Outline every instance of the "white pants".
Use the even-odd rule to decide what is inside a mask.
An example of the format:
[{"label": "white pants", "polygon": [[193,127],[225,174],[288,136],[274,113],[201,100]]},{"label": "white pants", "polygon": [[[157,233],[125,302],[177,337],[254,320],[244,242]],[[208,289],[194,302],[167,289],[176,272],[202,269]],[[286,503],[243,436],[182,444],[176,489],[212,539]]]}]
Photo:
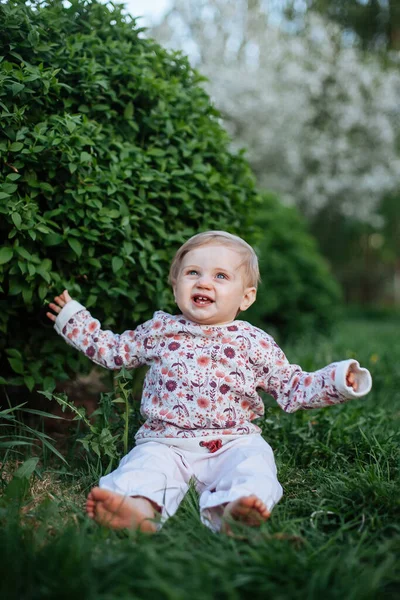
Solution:
[{"label": "white pants", "polygon": [[255,495],[262,500],[270,511],[282,496],[282,488],[277,479],[276,467],[271,447],[259,434],[242,436],[226,443],[217,451],[211,454],[202,448],[199,452],[184,450],[175,446],[151,441],[138,445],[122,459],[116,470],[100,479],[100,487],[128,496],[142,496],[157,504],[161,509],[161,518],[162,522],[175,513],[188,488],[190,480],[193,479],[197,490],[200,495],[200,512],[202,522],[213,530],[218,531],[221,526],[222,505],[244,496]]}]

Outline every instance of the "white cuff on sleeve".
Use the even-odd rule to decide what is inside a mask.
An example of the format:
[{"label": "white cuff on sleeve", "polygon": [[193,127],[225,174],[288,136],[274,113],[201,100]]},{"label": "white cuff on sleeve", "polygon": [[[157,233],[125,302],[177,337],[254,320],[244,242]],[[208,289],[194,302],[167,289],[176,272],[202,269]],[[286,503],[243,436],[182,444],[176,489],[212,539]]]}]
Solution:
[{"label": "white cuff on sleeve", "polygon": [[[360,397],[365,395],[371,390],[372,384],[372,378],[368,369],[360,367],[359,362],[353,359],[347,359],[349,360],[342,361],[337,364],[335,376],[335,384],[339,392],[349,398],[352,397]],[[355,380],[357,384],[357,392],[350,386],[346,385],[346,379],[347,373],[350,367],[352,367],[352,371],[355,376]]]},{"label": "white cuff on sleeve", "polygon": [[55,322],[54,327],[56,329],[57,333],[61,334],[64,326],[73,315],[82,310],[86,310],[85,307],[75,300],[71,300],[63,307],[61,311],[58,315]]}]

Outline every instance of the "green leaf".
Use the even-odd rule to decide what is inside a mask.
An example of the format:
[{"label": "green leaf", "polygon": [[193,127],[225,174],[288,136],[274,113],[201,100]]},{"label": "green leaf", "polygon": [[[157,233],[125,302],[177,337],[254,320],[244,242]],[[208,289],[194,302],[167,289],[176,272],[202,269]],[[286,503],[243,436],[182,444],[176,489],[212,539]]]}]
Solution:
[{"label": "green leaf", "polygon": [[20,215],[19,214],[19,213],[14,212],[13,214],[12,212],[11,218],[14,224],[17,229],[20,229],[21,223],[22,220]]},{"label": "green leaf", "polygon": [[13,249],[10,247],[6,246],[0,249],[0,265],[5,264],[10,261],[13,255]]},{"label": "green leaf", "polygon": [[165,150],[158,148],[152,148],[147,151],[147,153],[148,155],[157,157],[161,157],[165,155]]},{"label": "green leaf", "polygon": [[130,100],[126,106],[124,112],[124,118],[128,120],[131,119],[132,119],[134,112],[134,107],[132,102]]},{"label": "green leaf", "polygon": [[69,246],[70,246],[77,256],[80,257],[82,253],[82,247],[81,243],[77,240],[73,238],[69,238],[68,241]]},{"label": "green leaf", "polygon": [[37,266],[36,268],[36,272],[49,284],[51,283],[51,278],[48,272],[41,266]]},{"label": "green leaf", "polygon": [[24,374],[24,366],[22,361],[18,359],[14,358],[8,358],[8,363],[9,361],[10,365],[14,372],[18,374]]},{"label": "green leaf", "polygon": [[22,361],[23,358],[21,352],[14,348],[5,349],[8,356],[19,359]]},{"label": "green leaf", "polygon": [[45,235],[43,239],[43,244],[47,247],[58,245],[60,245],[64,240],[63,236],[59,234],[55,233],[50,233],[46,235]]},{"label": "green leaf", "polygon": [[29,261],[32,260],[32,256],[25,248],[21,246],[17,246],[16,248],[15,246],[15,251],[21,256],[27,260]]},{"label": "green leaf", "polygon": [[9,285],[9,295],[17,295],[21,293],[23,288],[22,284],[20,281],[16,280],[12,279],[14,280],[10,280]]},{"label": "green leaf", "polygon": [[28,389],[31,391],[34,389],[35,384],[35,380],[32,376],[28,375],[24,377],[24,382]]},{"label": "green leaf", "polygon": [[120,270],[123,265],[123,260],[119,257],[113,257],[112,262],[112,269],[114,273],[116,273]]},{"label": "green leaf", "polygon": [[10,146],[10,151],[13,152],[17,152],[21,150],[24,146],[25,145],[21,142],[13,142]]},{"label": "green leaf", "polygon": [[12,194],[18,189],[18,185],[13,183],[6,183],[2,184],[1,188],[3,191],[4,192],[8,194]]},{"label": "green leaf", "polygon": [[[6,487],[4,492],[4,496],[9,500],[11,500],[15,503],[20,504],[29,493],[29,480],[24,478],[16,478],[14,477],[11,481]],[[23,445],[23,443],[16,441],[16,445]]]},{"label": "green leaf", "polygon": [[14,96],[24,89],[25,87],[26,86],[20,83],[14,83],[11,87],[12,92]]},{"label": "green leaf", "polygon": [[46,284],[42,282],[42,284],[41,282],[38,289],[38,293],[40,300],[42,300],[46,297],[48,288]]},{"label": "green leaf", "polygon": [[22,291],[23,301],[24,299],[25,304],[30,304],[32,300],[33,294],[33,289],[29,287],[30,288],[25,287]]},{"label": "green leaf", "polygon": [[44,389],[51,392],[53,391],[56,385],[55,379],[53,377],[49,376],[48,376],[44,378],[43,385]]},{"label": "green leaf", "polygon": [[39,457],[31,457],[22,464],[13,474],[15,478],[22,479],[28,479],[28,481],[35,470],[37,465],[39,461]]},{"label": "green leaf", "polygon": [[85,152],[81,152],[80,157],[80,161],[81,163],[90,162],[92,161],[93,157],[92,155],[84,151]]}]

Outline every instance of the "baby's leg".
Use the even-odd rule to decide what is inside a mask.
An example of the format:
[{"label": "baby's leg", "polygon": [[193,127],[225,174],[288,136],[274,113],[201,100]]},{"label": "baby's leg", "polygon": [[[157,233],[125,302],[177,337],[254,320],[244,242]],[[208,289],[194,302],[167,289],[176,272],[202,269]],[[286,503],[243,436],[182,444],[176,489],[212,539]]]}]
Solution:
[{"label": "baby's leg", "polygon": [[91,490],[88,496],[86,504],[86,511],[89,517],[93,519],[102,525],[115,529],[128,529],[139,530],[148,533],[154,533],[158,530],[154,520],[161,510],[156,504],[144,497],[137,496],[133,497],[125,496],[109,490],[96,487]]},{"label": "baby's leg", "polygon": [[[87,501],[87,515],[98,522],[112,528],[121,528],[138,529],[142,531],[153,532],[159,529],[161,523],[174,514],[188,488],[188,483],[190,476],[181,459],[168,445],[154,442],[147,442],[136,446],[126,455],[115,470],[100,479],[99,487],[94,488],[89,494]],[[155,517],[158,522],[154,522]]]},{"label": "baby's leg", "polygon": [[207,482],[203,489],[199,489],[200,493],[200,505],[202,521],[215,531],[221,530],[230,533],[233,520],[249,526],[259,526],[269,518],[272,509],[282,496],[282,488],[277,479],[276,468],[272,450],[262,437],[258,435],[249,435],[230,442],[210,457],[207,472],[201,481]]}]

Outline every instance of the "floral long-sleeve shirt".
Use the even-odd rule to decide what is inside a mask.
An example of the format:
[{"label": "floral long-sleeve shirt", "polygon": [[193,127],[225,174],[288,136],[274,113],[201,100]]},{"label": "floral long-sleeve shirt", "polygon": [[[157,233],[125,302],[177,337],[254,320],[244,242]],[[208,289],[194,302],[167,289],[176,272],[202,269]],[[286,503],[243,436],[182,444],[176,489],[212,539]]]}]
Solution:
[{"label": "floral long-sleeve shirt", "polygon": [[[83,352],[94,362],[108,369],[133,368],[143,365],[149,365],[144,384],[141,405],[141,414],[146,420],[136,435],[137,440],[144,438],[187,438],[232,436],[259,433],[260,429],[253,421],[264,414],[264,404],[257,391],[261,389],[273,396],[284,411],[291,412],[342,403],[351,398],[364,395],[371,388],[371,378],[367,369],[361,369],[356,361],[350,360],[333,363],[315,372],[303,372],[299,366],[290,364],[282,351],[268,334],[244,321],[238,320],[226,325],[203,326],[187,320],[182,315],[174,316],[161,311],[156,312],[153,318],[133,330],[129,330],[119,335],[109,331],[102,331],[99,322],[78,302],[70,301],[57,316],[55,328],[70,345]],[[346,374],[350,365],[355,365],[358,392],[346,385]]]}]

